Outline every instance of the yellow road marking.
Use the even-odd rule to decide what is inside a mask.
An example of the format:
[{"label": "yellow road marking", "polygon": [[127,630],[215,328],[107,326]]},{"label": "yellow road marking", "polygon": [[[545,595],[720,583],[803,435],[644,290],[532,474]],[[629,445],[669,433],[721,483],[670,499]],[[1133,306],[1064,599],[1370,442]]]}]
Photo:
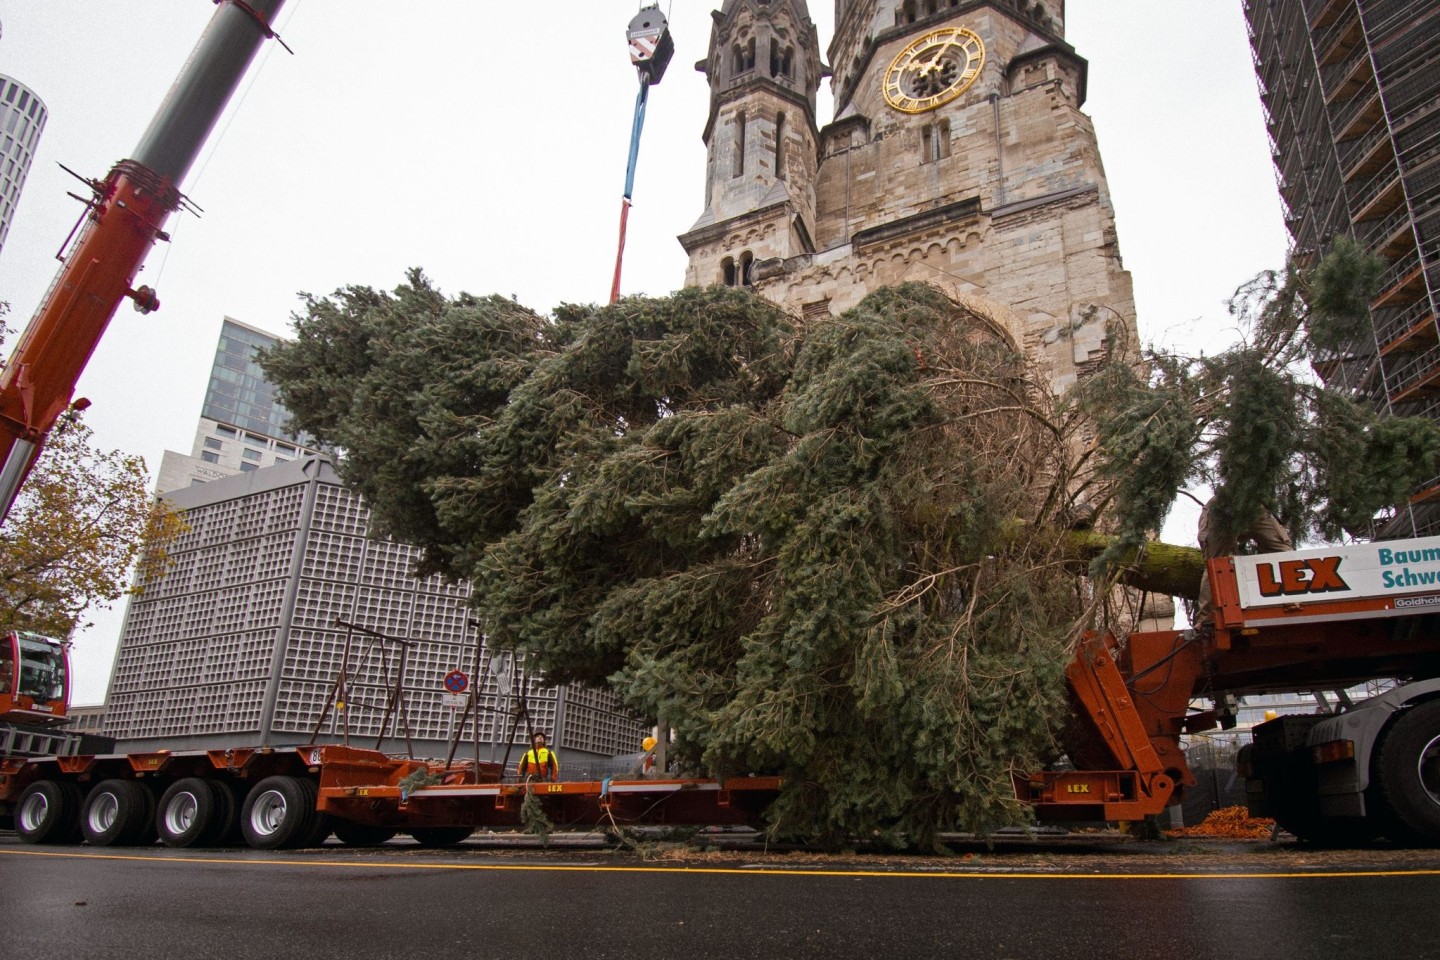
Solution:
[{"label": "yellow road marking", "polygon": [[511,872],[641,873],[678,873],[724,875],[812,876],[851,878],[1002,879],[1094,880],[1291,879],[1400,877],[1440,876],[1440,869],[1375,870],[1295,872],[1099,873],[990,872],[922,871],[826,870],[807,869],[634,866],[513,864],[468,864],[412,863],[383,861],[260,859],[171,855],[151,856],[102,853],[70,853],[0,849],[0,855],[69,859],[209,864],[342,868]]}]

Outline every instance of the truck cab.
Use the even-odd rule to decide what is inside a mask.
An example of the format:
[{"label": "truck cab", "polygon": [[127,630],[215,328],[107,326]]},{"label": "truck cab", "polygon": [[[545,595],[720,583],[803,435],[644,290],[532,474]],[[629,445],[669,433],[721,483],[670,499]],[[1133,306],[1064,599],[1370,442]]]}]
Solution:
[{"label": "truck cab", "polygon": [[65,718],[68,701],[69,667],[67,645],[62,641],[27,631],[13,631],[0,636],[0,722],[46,725],[60,722]]}]

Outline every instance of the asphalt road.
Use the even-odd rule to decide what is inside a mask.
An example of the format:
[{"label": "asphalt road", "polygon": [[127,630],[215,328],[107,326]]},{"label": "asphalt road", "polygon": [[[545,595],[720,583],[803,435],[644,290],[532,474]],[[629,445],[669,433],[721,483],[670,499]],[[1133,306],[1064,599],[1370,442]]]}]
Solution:
[{"label": "asphalt road", "polygon": [[138,958],[150,955],[191,958],[610,957],[630,960],[724,958],[1020,957],[1197,960],[1208,958],[1440,958],[1434,905],[1440,902],[1440,865],[1424,858],[1385,863],[1329,863],[1284,857],[1175,865],[1174,857],[1087,858],[1065,851],[1006,864],[1002,857],[929,861],[748,857],[668,863],[606,853],[499,851],[469,846],[437,854],[400,843],[368,851],[339,848],[277,854],[240,850],[128,850],[28,846],[0,833],[0,924],[6,957]]}]

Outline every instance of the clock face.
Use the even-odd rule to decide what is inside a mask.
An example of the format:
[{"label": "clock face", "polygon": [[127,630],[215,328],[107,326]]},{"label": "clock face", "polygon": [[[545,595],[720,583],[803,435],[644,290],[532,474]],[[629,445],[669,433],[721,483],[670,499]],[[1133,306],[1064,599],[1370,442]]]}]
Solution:
[{"label": "clock face", "polygon": [[914,40],[897,55],[887,70],[884,83],[884,96],[889,106],[906,113],[919,113],[945,104],[956,98],[974,82],[984,64],[985,54],[983,42],[977,34],[965,28],[951,27],[934,30]]}]

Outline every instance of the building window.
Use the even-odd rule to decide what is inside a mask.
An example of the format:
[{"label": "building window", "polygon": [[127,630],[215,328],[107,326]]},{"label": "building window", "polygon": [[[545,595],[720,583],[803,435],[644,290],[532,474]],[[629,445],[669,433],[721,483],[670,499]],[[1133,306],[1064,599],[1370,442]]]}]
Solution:
[{"label": "building window", "polygon": [[942,119],[934,123],[927,125],[921,129],[922,149],[922,164],[931,162],[950,156],[950,125],[948,120]]},{"label": "building window", "polygon": [[203,451],[201,457],[204,462],[218,464],[220,459],[218,454],[210,451]]},{"label": "building window", "polygon": [[240,466],[241,472],[248,472],[253,471],[259,468],[258,464],[250,462],[241,462]]},{"label": "building window", "polygon": [[739,280],[741,285],[748,288],[753,285],[753,271],[754,259],[753,255],[750,251],[746,251],[741,254],[739,265]]},{"label": "building window", "polygon": [[730,287],[736,287],[737,277],[735,261],[731,257],[727,257],[722,260],[722,281],[725,286]]},{"label": "building window", "polygon": [[208,437],[203,440],[204,447],[211,450],[223,450],[223,442],[215,438]]},{"label": "building window", "polygon": [[746,137],[746,117],[742,111],[736,114],[734,127],[736,131],[732,175],[736,177],[743,175],[745,163]]},{"label": "building window", "polygon": [[793,66],[794,50],[793,46],[781,46],[779,40],[771,37],[770,50],[770,73],[772,77],[793,77]]},{"label": "building window", "polygon": [[747,43],[734,45],[732,49],[734,73],[738,75],[754,69],[756,57],[756,40],[752,37]]},{"label": "building window", "polygon": [[260,447],[268,447],[268,441],[266,438],[246,433],[243,438],[244,442],[248,445]]},{"label": "building window", "polygon": [[277,441],[275,447],[277,452],[287,454],[292,456],[298,451],[294,447]]},{"label": "building window", "polygon": [[235,428],[223,425],[217,425],[215,429],[216,433],[222,436],[233,438],[237,436],[237,432]]},{"label": "building window", "polygon": [[261,451],[250,449],[243,450],[243,459],[254,461],[259,461],[261,457]]},{"label": "building window", "polygon": [[775,126],[775,178],[782,180],[786,179],[785,166],[785,153],[784,148],[786,131],[785,126],[785,114],[782,112],[777,114]]}]

